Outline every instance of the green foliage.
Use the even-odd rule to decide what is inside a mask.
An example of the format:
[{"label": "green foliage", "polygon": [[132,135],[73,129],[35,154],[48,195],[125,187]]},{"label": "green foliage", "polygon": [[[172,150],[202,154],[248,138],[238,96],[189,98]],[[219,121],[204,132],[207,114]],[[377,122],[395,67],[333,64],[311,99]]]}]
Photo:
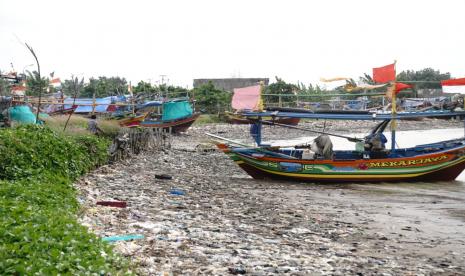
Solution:
[{"label": "green foliage", "polygon": [[192,92],[195,98],[196,102],[196,109],[204,113],[213,114],[222,112],[228,109],[230,105],[232,95],[231,93],[217,88],[210,82],[193,89]]},{"label": "green foliage", "polygon": [[[299,90],[298,86],[294,84],[287,83],[280,78],[276,77],[276,82],[269,85],[265,88],[264,94],[273,94],[271,95],[266,95],[263,97],[265,104],[270,103],[278,103],[280,99],[278,95],[296,95]],[[288,103],[296,103],[296,96],[281,96],[281,102]],[[287,107],[294,104],[286,104]]]},{"label": "green foliage", "polygon": [[182,87],[163,84],[159,85],[153,85],[144,81],[140,81],[137,86],[133,87],[133,92],[139,100],[158,100],[162,98],[166,98],[170,99],[174,98],[189,97],[191,92],[187,89]]},{"label": "green foliage", "polygon": [[[46,173],[68,177],[73,180],[80,175],[102,163],[104,161],[98,150],[106,149],[108,141],[100,139],[90,135],[74,138],[76,141],[61,136],[49,129],[34,125],[25,125],[12,129],[5,129],[0,132],[0,179],[6,179],[11,180],[24,178],[37,177]],[[97,156],[89,155],[89,149],[94,154],[100,154]]]},{"label": "green foliage", "polygon": [[440,89],[441,87],[440,80],[446,80],[451,78],[450,72],[442,73],[438,70],[434,70],[433,68],[426,68],[418,71],[411,70],[403,71],[397,75],[397,80],[401,82],[403,81],[407,82],[410,81],[426,81],[423,83],[415,83],[415,89]]},{"label": "green foliage", "polygon": [[102,77],[102,76],[97,79],[93,78],[89,78],[89,82],[83,89],[80,93],[82,97],[92,98],[95,92],[95,97],[99,98],[118,95],[123,95],[128,94],[128,84],[125,78],[115,77]]},{"label": "green foliage", "polygon": [[0,180],[0,207],[0,275],[55,275],[59,274],[78,275],[98,275],[117,274],[128,272],[129,264],[119,256],[113,253],[111,248],[77,222],[76,215],[80,206],[76,199],[76,192],[72,185],[72,180],[91,169],[107,161],[108,140],[92,136],[83,136],[73,137],[59,135],[49,129],[33,125],[25,125],[17,128],[0,130]]},{"label": "green foliage", "polygon": [[89,233],[86,228],[79,224],[73,214],[79,209],[71,183],[68,179],[49,176],[38,180],[0,181],[0,243],[0,274],[31,275],[37,273],[41,275],[75,274],[97,273],[102,275],[109,273],[113,274],[120,269],[128,266],[127,262],[112,252],[111,248],[94,235]]},{"label": "green foliage", "polygon": [[84,78],[80,78],[82,79],[80,80],[76,77],[73,78],[65,80],[64,81],[62,84],[62,89],[64,93],[64,94],[72,96],[76,95],[76,97],[79,97],[83,90],[84,86]]},{"label": "green foliage", "polygon": [[[3,96],[10,95],[10,83],[6,80],[2,78],[0,78],[0,96]],[[1,75],[1,70],[0,73]]]},{"label": "green foliage", "polygon": [[49,84],[49,79],[45,77],[41,76],[39,79],[39,75],[37,71],[32,71],[34,72],[27,71],[27,75],[26,79],[27,89],[26,93],[30,96],[39,96],[39,92],[42,91],[42,95],[44,94]]},{"label": "green foliage", "polygon": [[325,100],[324,94],[329,92],[325,90],[320,88],[319,84],[314,86],[310,83],[307,87],[303,84],[298,84],[298,88],[297,95],[299,95],[299,99],[300,101],[313,102],[317,102]]}]

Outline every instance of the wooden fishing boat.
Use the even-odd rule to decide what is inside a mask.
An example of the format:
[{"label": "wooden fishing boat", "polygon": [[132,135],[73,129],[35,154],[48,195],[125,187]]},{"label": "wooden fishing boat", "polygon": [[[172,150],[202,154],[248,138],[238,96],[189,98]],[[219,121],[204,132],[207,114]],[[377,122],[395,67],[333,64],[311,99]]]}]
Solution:
[{"label": "wooden fishing boat", "polygon": [[147,113],[139,115],[133,116],[132,116],[118,120],[119,125],[123,127],[135,127],[139,126],[142,121],[146,118],[147,114]]},{"label": "wooden fishing boat", "polygon": [[171,132],[174,133],[178,133],[187,131],[187,130],[195,121],[200,115],[200,113],[195,113],[191,116],[179,119],[166,121],[162,120],[145,120],[140,123],[141,128],[142,127],[157,128],[162,128],[165,130],[169,130],[171,127]]},{"label": "wooden fishing boat", "polygon": [[[237,164],[252,177],[258,179],[280,179],[304,182],[379,182],[434,181],[453,181],[465,168],[465,138],[455,139],[420,145],[408,148],[395,148],[395,129],[391,133],[391,149],[373,150],[366,146],[367,140],[371,137],[381,134],[390,122],[414,118],[464,116],[465,112],[438,111],[440,112],[400,113],[395,115],[389,114],[297,114],[283,113],[274,116],[297,117],[311,119],[371,120],[381,121],[366,138],[360,139],[339,135],[334,136],[343,137],[355,142],[362,143],[362,147],[357,150],[334,150],[329,158],[318,154],[310,155],[304,154],[310,149],[296,147],[292,149],[280,147],[270,147],[261,143],[261,125],[266,121],[256,120],[258,133],[254,134],[259,147],[251,147],[223,138],[214,135],[210,136],[228,141],[230,143],[217,143],[218,148],[224,152]],[[269,116],[268,112],[263,113],[249,113],[245,116],[259,118]],[[322,133],[316,131],[311,132]]]},{"label": "wooden fishing boat", "polygon": [[162,112],[161,114],[153,113],[146,117],[140,124],[141,127],[157,128],[161,128],[165,130],[171,129],[171,132],[174,133],[185,132],[195,121],[200,115],[199,113],[194,113],[191,104],[185,99],[174,99],[164,102],[159,102],[159,105],[155,102],[149,103],[153,107],[155,106],[160,108]]},{"label": "wooden fishing boat", "polygon": [[47,113],[51,116],[58,115],[68,115],[74,113],[75,110],[77,109],[78,105],[73,105],[69,108],[65,108],[59,109],[55,111]]}]

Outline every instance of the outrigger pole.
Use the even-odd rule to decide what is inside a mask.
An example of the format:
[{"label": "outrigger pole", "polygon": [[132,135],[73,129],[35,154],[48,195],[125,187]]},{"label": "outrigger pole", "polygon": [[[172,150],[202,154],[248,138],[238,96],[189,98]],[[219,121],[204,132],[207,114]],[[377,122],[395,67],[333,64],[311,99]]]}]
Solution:
[{"label": "outrigger pole", "polygon": [[[226,138],[206,132],[205,134],[211,137],[221,140],[226,141],[232,144],[235,144],[243,147],[246,148],[254,149],[260,152],[270,153],[270,151],[260,147],[255,147],[247,145],[243,143],[239,142]],[[287,158],[293,159],[297,159],[297,158],[279,153],[273,152],[273,154],[280,156],[284,156]]]},{"label": "outrigger pole", "polygon": [[344,138],[351,142],[360,142],[364,141],[363,139],[352,137],[341,135],[324,132],[313,130],[306,128],[294,126],[278,123],[271,121],[261,121],[264,123],[268,125],[275,125],[289,128],[293,129],[297,129],[300,130],[314,133],[327,135],[342,138]]}]

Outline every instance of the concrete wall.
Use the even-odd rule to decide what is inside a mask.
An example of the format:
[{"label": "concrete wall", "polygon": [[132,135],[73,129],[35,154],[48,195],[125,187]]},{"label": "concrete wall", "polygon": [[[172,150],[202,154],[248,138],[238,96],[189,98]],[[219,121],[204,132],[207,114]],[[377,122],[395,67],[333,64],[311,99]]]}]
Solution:
[{"label": "concrete wall", "polygon": [[256,85],[260,83],[260,81],[263,81],[265,85],[268,85],[270,79],[266,78],[225,78],[223,79],[194,79],[194,83],[193,84],[194,88],[198,87],[211,81],[213,85],[217,88],[232,92],[234,88],[239,88]]}]

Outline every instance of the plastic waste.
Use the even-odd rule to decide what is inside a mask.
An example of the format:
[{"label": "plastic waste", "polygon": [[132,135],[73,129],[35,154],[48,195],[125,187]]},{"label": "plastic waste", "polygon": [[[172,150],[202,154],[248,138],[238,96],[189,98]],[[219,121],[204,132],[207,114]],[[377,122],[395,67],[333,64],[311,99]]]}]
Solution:
[{"label": "plastic waste", "polygon": [[115,236],[103,237],[102,240],[105,241],[109,242],[126,241],[139,239],[143,239],[145,237],[142,235],[124,235],[122,236]]}]

